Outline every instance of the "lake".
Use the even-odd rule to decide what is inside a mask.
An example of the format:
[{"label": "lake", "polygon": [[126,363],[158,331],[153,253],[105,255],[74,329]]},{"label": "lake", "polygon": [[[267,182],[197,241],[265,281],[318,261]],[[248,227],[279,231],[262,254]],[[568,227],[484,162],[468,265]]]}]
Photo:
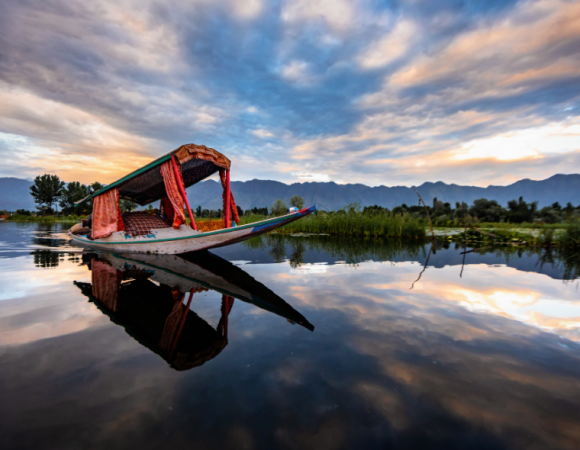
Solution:
[{"label": "lake", "polygon": [[182,258],[170,256],[96,254],[70,244],[64,227],[2,222],[0,228],[0,447],[4,449],[173,448],[220,449],[383,449],[387,448],[502,449],[580,449],[580,299],[578,254],[512,247],[480,249],[469,253],[454,244],[296,236],[268,235],[248,242]]}]

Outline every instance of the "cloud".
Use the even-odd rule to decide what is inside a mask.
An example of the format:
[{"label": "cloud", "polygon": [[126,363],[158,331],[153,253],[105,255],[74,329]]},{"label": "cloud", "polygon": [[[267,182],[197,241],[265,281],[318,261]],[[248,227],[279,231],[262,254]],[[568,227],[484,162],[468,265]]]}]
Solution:
[{"label": "cloud", "polygon": [[305,21],[322,21],[332,29],[338,31],[348,30],[354,26],[354,17],[357,13],[356,2],[347,0],[298,0],[296,1],[286,1],[282,10],[281,17],[283,22],[296,23],[301,24]]},{"label": "cloud", "polygon": [[[21,2],[9,0],[0,4],[0,132],[25,140],[3,139],[3,175],[31,175],[52,170],[68,179],[111,181],[129,170],[186,142],[196,142],[224,151],[235,163],[234,179],[270,178],[290,182],[302,180],[302,174],[324,174],[329,180],[370,184],[417,184],[429,180],[481,184],[500,183],[526,172],[525,177],[538,178],[576,169],[562,162],[575,160],[578,148],[569,132],[577,127],[580,96],[580,5],[563,1],[488,2],[475,4],[401,2],[386,6],[374,1],[282,1],[279,5],[266,2],[198,1],[169,6],[164,2],[83,3],[58,0]],[[22,154],[36,154],[34,166],[22,164]],[[300,162],[301,170],[286,170]]]},{"label": "cloud", "polygon": [[320,173],[308,173],[300,171],[292,172],[292,175],[296,177],[303,182],[326,182],[331,181],[328,174]]},{"label": "cloud", "polygon": [[252,134],[260,138],[269,138],[274,137],[274,134],[267,130],[263,129],[255,129],[257,130],[252,130]]},{"label": "cloud", "polygon": [[374,69],[382,67],[390,63],[404,55],[409,49],[413,38],[417,33],[414,23],[407,20],[402,20],[396,24],[393,31],[375,43],[369,45],[369,49],[364,53],[360,59],[360,64],[363,68],[370,69]]},{"label": "cloud", "polygon": [[290,82],[299,84],[300,85],[309,85],[315,82],[315,77],[310,73],[309,64],[303,61],[292,61],[280,69],[280,73],[282,77]]},{"label": "cloud", "polygon": [[557,123],[535,128],[527,129],[506,133],[500,135],[468,142],[454,155],[456,160],[494,158],[502,161],[508,161],[533,158],[543,158],[543,155],[553,153],[566,153],[580,150],[580,123],[573,122],[572,124]]}]

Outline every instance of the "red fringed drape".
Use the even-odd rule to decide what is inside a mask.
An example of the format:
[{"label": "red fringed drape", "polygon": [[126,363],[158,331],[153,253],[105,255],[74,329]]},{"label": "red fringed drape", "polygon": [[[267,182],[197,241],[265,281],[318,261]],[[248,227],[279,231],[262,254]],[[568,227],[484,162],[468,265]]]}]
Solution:
[{"label": "red fringed drape", "polygon": [[173,222],[175,213],[173,207],[169,198],[165,197],[165,198],[161,199],[161,213],[166,216],[169,221]]},{"label": "red fringed drape", "polygon": [[124,226],[119,205],[119,193],[117,189],[112,189],[94,198],[94,203],[92,217],[92,238],[94,239],[106,237],[110,235],[114,232],[124,230]]},{"label": "red fringed drape", "polygon": [[186,224],[186,221],[184,213],[184,200],[179,190],[173,169],[171,165],[171,161],[161,164],[161,173],[164,180],[166,190],[168,198],[173,208],[174,213],[173,224],[173,229],[178,229],[181,224]]},{"label": "red fringed drape", "polygon": [[[223,204],[224,216],[225,218],[226,200],[226,177],[224,168],[219,170],[220,179],[222,184],[223,190],[222,196],[223,200]],[[237,208],[234,198],[233,194],[230,188],[230,205],[232,213],[232,217],[236,224],[239,224],[240,220],[238,215]]]}]

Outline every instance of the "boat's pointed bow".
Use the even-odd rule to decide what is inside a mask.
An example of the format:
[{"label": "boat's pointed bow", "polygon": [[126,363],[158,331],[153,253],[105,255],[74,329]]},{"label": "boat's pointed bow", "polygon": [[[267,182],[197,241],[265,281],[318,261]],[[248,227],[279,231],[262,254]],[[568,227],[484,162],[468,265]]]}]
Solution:
[{"label": "boat's pointed bow", "polygon": [[316,206],[313,205],[313,206],[299,210],[299,214],[306,215],[304,214],[309,214],[316,211]]}]

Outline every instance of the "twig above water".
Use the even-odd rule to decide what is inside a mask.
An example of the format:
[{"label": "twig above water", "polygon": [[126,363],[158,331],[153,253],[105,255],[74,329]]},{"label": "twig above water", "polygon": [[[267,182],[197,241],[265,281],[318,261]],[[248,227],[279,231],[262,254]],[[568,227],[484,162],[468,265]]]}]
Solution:
[{"label": "twig above water", "polygon": [[432,222],[426,205],[424,201],[419,193],[415,187],[413,186],[414,191],[415,191],[423,205],[425,209],[429,222],[432,235],[432,239],[435,240],[435,237]]}]

